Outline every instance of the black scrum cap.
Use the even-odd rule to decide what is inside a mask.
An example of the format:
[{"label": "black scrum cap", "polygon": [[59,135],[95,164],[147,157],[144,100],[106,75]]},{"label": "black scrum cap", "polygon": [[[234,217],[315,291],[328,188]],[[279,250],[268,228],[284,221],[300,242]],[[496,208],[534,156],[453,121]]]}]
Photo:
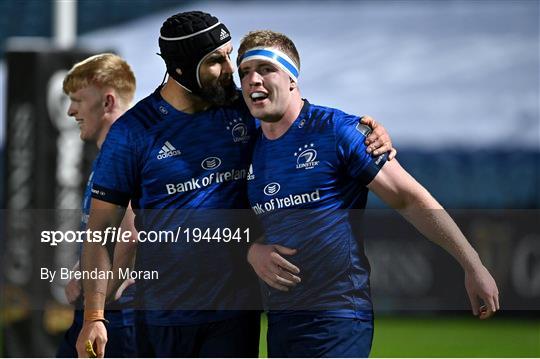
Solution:
[{"label": "black scrum cap", "polygon": [[[225,25],[219,22],[217,18],[209,14],[198,11],[187,12],[179,13],[168,18],[163,24],[160,31],[159,45],[162,57],[166,64],[168,74],[189,91],[197,94],[201,86],[199,78],[199,68],[206,56],[218,49],[232,40],[229,32]],[[176,70],[177,68],[181,70],[181,75]]]}]

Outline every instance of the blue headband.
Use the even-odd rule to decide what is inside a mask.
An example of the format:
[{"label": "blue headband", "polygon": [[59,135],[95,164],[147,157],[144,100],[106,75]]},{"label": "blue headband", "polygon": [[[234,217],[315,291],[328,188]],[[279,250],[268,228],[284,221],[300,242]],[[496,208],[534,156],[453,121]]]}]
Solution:
[{"label": "blue headband", "polygon": [[294,63],[287,55],[282,52],[274,48],[258,47],[247,50],[241,58],[240,57],[239,65],[247,61],[256,59],[261,60],[269,61],[278,66],[283,70],[296,82],[299,75],[299,71]]}]

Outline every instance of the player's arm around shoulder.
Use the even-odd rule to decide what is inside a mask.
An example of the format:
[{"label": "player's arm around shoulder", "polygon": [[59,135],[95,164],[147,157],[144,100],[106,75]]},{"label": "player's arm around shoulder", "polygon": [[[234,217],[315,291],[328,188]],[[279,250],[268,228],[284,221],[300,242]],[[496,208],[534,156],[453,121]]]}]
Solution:
[{"label": "player's arm around shoulder", "polygon": [[[401,215],[426,237],[446,250],[460,263],[465,273],[465,285],[474,315],[479,315],[480,319],[489,318],[499,307],[498,288],[492,276],[482,263],[477,253],[470,244],[456,224],[444,209],[423,186],[419,183],[400,165],[398,161],[394,160],[385,163],[367,188],[371,190],[387,204],[399,211]],[[481,306],[479,298],[484,302],[485,306]]]},{"label": "player's arm around shoulder", "polygon": [[388,157],[388,161],[391,161],[397,154],[397,149],[393,148],[392,140],[389,134],[386,129],[382,124],[375,121],[370,115],[365,115],[360,118],[360,122],[365,125],[369,126],[372,130],[366,138],[364,143],[367,147],[366,151],[371,154],[372,153],[375,157],[386,152],[389,152]]}]

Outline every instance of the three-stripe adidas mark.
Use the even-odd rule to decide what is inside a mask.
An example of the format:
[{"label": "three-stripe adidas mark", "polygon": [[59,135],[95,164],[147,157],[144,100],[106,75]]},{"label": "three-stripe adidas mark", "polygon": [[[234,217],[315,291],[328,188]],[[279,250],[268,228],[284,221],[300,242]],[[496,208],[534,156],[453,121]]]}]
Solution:
[{"label": "three-stripe adidas mark", "polygon": [[225,38],[229,37],[229,35],[222,27],[220,35],[220,41],[224,40]]},{"label": "three-stripe adidas mark", "polygon": [[169,141],[166,141],[159,152],[157,156],[158,161],[159,160],[170,157],[177,156],[181,154],[181,151],[177,150]]}]

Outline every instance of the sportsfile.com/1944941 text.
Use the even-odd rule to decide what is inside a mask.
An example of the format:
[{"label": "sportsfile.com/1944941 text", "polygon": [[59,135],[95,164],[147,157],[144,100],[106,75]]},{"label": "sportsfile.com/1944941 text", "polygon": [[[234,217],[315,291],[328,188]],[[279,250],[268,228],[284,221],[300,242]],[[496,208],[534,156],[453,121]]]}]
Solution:
[{"label": "sportsfile.com/1944941 text", "polygon": [[250,243],[250,228],[200,228],[196,227],[192,228],[179,227],[175,230],[145,231],[139,231],[134,234],[130,231],[114,227],[109,227],[102,231],[95,231],[88,229],[84,231],[41,231],[41,243],[49,244],[51,246],[56,246],[61,243],[82,243],[86,242],[97,243],[104,245],[111,243],[145,242],[154,243],[177,243],[181,241],[194,244],[201,243],[223,243],[227,244],[242,243]]}]

